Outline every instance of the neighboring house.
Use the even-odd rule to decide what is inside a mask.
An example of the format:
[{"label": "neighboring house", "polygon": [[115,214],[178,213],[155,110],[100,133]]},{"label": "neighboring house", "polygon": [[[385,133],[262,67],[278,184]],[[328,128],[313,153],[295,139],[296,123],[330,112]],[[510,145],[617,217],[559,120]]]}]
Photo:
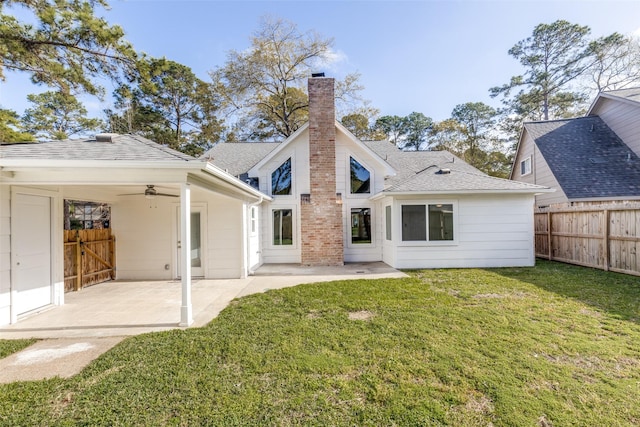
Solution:
[{"label": "neighboring house", "polygon": [[108,204],[111,208],[110,226],[117,238],[117,280],[182,280],[181,325],[191,324],[191,277],[215,278],[243,278],[264,263],[301,263],[305,265],[341,265],[345,262],[381,261],[398,268],[533,266],[534,262],[533,211],[534,195],[552,190],[546,187],[489,177],[447,152],[402,152],[388,142],[361,142],[335,120],[334,79],[317,77],[309,79],[310,121],[282,143],[219,143],[199,160],[133,135],[102,134],[93,139],[6,145],[0,145],[0,324],[11,323],[46,306],[64,304],[63,204],[66,199]]},{"label": "neighboring house", "polygon": [[551,190],[545,187],[489,177],[448,152],[402,152],[387,141],[361,142],[335,119],[334,80],[327,78],[311,78],[309,82],[310,122],[280,144],[240,143],[218,143],[202,157],[250,183],[274,200],[253,209],[249,216],[260,221],[261,227],[250,227],[256,243],[250,249],[251,265],[256,267],[263,263],[341,264],[345,262],[383,261],[396,268],[486,267],[533,265],[533,195]]},{"label": "neighboring house", "polygon": [[540,207],[574,202],[593,203],[626,200],[640,200],[640,88],[603,92],[599,94],[585,117],[571,119],[524,123],[510,177],[512,180],[555,188],[556,193],[546,193],[536,196],[536,205]]}]

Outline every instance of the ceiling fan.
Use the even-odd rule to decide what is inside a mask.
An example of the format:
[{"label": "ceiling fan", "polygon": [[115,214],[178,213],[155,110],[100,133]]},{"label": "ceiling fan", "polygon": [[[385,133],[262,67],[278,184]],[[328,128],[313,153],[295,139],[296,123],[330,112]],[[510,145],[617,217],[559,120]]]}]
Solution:
[{"label": "ceiling fan", "polygon": [[158,192],[154,187],[154,185],[146,185],[146,187],[147,187],[143,193],[138,193],[120,194],[119,196],[141,195],[145,195],[144,196],[149,199],[152,199],[157,196],[172,197],[178,197],[180,196],[176,195],[165,193]]}]

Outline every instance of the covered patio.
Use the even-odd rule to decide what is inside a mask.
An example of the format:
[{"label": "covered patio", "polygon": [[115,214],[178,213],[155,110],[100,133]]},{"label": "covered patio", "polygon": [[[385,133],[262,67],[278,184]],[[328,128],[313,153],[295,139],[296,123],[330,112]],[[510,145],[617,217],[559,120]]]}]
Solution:
[{"label": "covered patio", "polygon": [[[0,339],[102,337],[125,336],[181,328],[182,283],[177,280],[163,281],[112,281],[92,286],[77,292],[65,294],[65,304],[61,306],[49,306],[44,310],[21,320],[17,323],[0,328]],[[258,269],[254,275],[243,279],[193,280],[192,285],[193,323],[189,326],[196,327],[205,325],[218,315],[233,299],[251,294],[308,283],[350,279],[407,277],[402,273],[380,262],[347,264],[342,267],[319,267],[311,268],[298,265],[266,265]]]}]

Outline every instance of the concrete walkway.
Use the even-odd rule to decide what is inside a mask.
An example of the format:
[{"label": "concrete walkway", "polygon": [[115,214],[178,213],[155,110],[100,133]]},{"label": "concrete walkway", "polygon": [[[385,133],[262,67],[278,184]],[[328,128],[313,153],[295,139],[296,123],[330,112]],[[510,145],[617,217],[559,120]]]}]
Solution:
[{"label": "concrete walkway", "polygon": [[[43,340],[0,361],[0,383],[75,375],[92,360],[115,345],[127,336],[179,328],[181,296],[181,285],[179,281],[114,281],[93,286],[77,292],[65,294],[65,305],[48,309],[24,319],[20,319],[18,323],[0,328],[0,339],[38,338]],[[194,322],[191,327],[204,326],[219,314],[233,299],[251,294],[307,283],[349,279],[406,277],[406,275],[382,263],[356,263],[338,267],[304,267],[297,265],[265,265],[247,279],[219,280],[194,280],[192,284],[192,298]]]}]

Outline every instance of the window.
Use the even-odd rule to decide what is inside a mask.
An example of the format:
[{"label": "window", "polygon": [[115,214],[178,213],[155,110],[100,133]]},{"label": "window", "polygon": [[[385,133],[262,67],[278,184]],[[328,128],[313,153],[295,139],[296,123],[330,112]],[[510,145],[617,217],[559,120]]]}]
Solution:
[{"label": "window", "polygon": [[386,240],[392,241],[392,233],[391,228],[392,230],[391,213],[391,206],[386,206],[385,209],[385,216],[386,236]]},{"label": "window", "polygon": [[402,241],[454,241],[454,217],[453,204],[430,204],[428,205],[402,205]]},{"label": "window", "polygon": [[353,194],[357,194],[370,193],[370,173],[368,170],[352,157],[350,157],[350,170],[351,192]]},{"label": "window", "polygon": [[292,192],[292,187],[291,164],[292,166],[291,158],[289,158],[277,169],[271,174],[272,195],[290,195]]},{"label": "window", "polygon": [[453,204],[437,204],[435,205],[429,205],[429,241],[449,241],[453,240]]},{"label": "window", "polygon": [[280,209],[276,210],[273,210],[273,245],[280,246],[293,245],[293,232],[292,213],[292,209]]},{"label": "window", "polygon": [[426,241],[426,213],[424,205],[402,205],[402,241]]},{"label": "window", "polygon": [[255,234],[257,230],[257,209],[254,205],[250,210],[250,226],[251,234]]},{"label": "window", "polygon": [[521,177],[522,176],[527,175],[531,173],[531,157],[528,157],[520,162]]},{"label": "window", "polygon": [[371,232],[371,208],[351,208],[351,244],[368,244],[372,243]]}]

